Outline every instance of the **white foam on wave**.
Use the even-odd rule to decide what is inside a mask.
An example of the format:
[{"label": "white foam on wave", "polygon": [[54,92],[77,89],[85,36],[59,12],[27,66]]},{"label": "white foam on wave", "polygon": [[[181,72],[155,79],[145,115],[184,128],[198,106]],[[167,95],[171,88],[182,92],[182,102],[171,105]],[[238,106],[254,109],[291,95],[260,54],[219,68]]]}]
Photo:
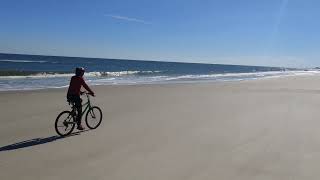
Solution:
[{"label": "white foam on wave", "polygon": [[[202,75],[180,75],[175,76],[171,75],[158,75],[136,76],[127,76],[128,74],[137,73],[132,71],[128,73],[122,72],[122,75],[118,74],[106,75],[102,75],[96,72],[89,72],[84,75],[89,78],[87,80],[89,84],[94,85],[122,85],[145,84],[165,84],[178,83],[211,82],[234,81],[254,80],[258,79],[273,78],[285,77],[290,76],[305,76],[320,75],[320,71],[313,70],[315,71],[283,71],[263,72],[241,73],[210,74]],[[21,90],[43,89],[50,88],[60,88],[67,87],[69,82],[69,77],[74,75],[70,73],[71,74],[41,74],[33,76],[26,76],[30,79],[20,79],[14,76],[13,79],[0,79],[0,91]],[[62,77],[57,79],[50,79],[38,78],[41,77]]]},{"label": "white foam on wave", "polygon": [[89,76],[91,77],[94,76],[113,76],[117,77],[122,76],[132,75],[145,74],[160,73],[162,71],[120,71],[116,72],[89,72],[84,75]]},{"label": "white foam on wave", "polygon": [[35,90],[50,89],[59,89],[68,87],[70,85],[65,85],[63,86],[53,86],[45,87],[47,86],[31,87],[14,87],[0,88],[0,92],[9,91],[24,91]]},{"label": "white foam on wave", "polygon": [[0,62],[5,62],[20,63],[45,63],[49,61],[38,61],[24,60],[0,60]]},{"label": "white foam on wave", "polygon": [[90,77],[95,76],[118,76],[129,75],[138,74],[142,72],[140,71],[120,71],[118,72],[91,72],[85,73],[85,75]]},{"label": "white foam on wave", "polygon": [[[158,73],[162,71],[120,71],[118,72],[87,72],[85,73],[85,77],[102,77],[107,76],[118,77],[131,75],[146,74]],[[30,75],[20,76],[0,76],[0,79],[13,79],[32,78],[49,78],[66,77],[70,77],[74,75],[74,73],[50,73],[42,72],[44,73],[39,73]]]},{"label": "white foam on wave", "polygon": [[186,75],[171,77],[167,77],[166,80],[169,81],[190,80],[231,80],[229,81],[236,80],[256,79],[269,78],[274,78],[290,76],[314,75],[320,74],[320,71],[273,71],[269,72],[262,72],[242,73],[230,73],[216,74],[196,75]]},{"label": "white foam on wave", "polygon": [[22,79],[27,78],[25,79],[32,78],[49,78],[66,77],[70,77],[74,75],[75,74],[67,74],[51,73],[53,74],[49,73],[40,73],[32,75],[20,76],[0,76],[0,79]]}]

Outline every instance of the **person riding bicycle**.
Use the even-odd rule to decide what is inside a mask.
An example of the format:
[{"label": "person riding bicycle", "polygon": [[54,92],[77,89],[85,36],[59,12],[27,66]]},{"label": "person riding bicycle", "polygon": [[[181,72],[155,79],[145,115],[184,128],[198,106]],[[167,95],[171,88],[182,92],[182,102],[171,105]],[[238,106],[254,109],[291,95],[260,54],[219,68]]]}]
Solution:
[{"label": "person riding bicycle", "polygon": [[76,120],[77,124],[77,129],[80,130],[84,130],[84,129],[81,124],[82,112],[82,99],[80,98],[81,92],[81,88],[82,86],[88,91],[90,95],[95,96],[94,93],[86,83],[83,77],[85,70],[83,67],[77,67],[75,70],[75,76],[72,76],[68,90],[67,94],[67,98],[68,102],[72,102],[75,103],[75,107],[77,108],[77,112],[78,111]]}]

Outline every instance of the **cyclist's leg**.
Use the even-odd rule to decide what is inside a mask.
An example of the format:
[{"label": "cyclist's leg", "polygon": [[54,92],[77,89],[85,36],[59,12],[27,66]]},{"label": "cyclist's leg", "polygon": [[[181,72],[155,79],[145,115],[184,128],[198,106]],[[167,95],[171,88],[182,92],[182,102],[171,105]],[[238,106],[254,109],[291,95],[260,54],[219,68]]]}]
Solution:
[{"label": "cyclist's leg", "polygon": [[68,93],[67,98],[68,102],[74,103],[74,105],[76,108],[78,113],[77,114],[76,121],[79,126],[81,124],[82,110],[82,100],[79,95],[69,95]]},{"label": "cyclist's leg", "polygon": [[82,110],[82,98],[81,100],[80,96],[75,96],[74,100],[75,104],[75,108],[76,107],[78,112],[77,115],[77,125],[81,125]]}]

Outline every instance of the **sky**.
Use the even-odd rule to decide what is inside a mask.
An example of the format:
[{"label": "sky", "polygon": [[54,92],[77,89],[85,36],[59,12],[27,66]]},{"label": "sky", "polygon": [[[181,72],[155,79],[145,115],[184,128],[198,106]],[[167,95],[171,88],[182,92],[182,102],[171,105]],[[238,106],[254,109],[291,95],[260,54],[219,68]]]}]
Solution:
[{"label": "sky", "polygon": [[309,67],[320,66],[320,23],[320,1],[313,0],[194,0],[0,0],[0,53],[16,53],[50,55],[92,57],[125,59],[188,62],[230,64],[301,67]]}]

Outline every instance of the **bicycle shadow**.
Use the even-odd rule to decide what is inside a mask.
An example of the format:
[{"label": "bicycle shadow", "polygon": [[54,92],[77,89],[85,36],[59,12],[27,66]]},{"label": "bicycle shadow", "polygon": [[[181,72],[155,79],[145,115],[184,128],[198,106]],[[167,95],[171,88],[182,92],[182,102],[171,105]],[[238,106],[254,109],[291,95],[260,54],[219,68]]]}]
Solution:
[{"label": "bicycle shadow", "polygon": [[8,145],[1,147],[0,148],[0,152],[5,151],[10,151],[25,148],[34,146],[48,143],[59,140],[79,135],[84,132],[88,131],[90,130],[85,130],[83,131],[75,132],[69,135],[64,137],[60,136],[57,135],[44,138],[36,138],[19,142]]}]

